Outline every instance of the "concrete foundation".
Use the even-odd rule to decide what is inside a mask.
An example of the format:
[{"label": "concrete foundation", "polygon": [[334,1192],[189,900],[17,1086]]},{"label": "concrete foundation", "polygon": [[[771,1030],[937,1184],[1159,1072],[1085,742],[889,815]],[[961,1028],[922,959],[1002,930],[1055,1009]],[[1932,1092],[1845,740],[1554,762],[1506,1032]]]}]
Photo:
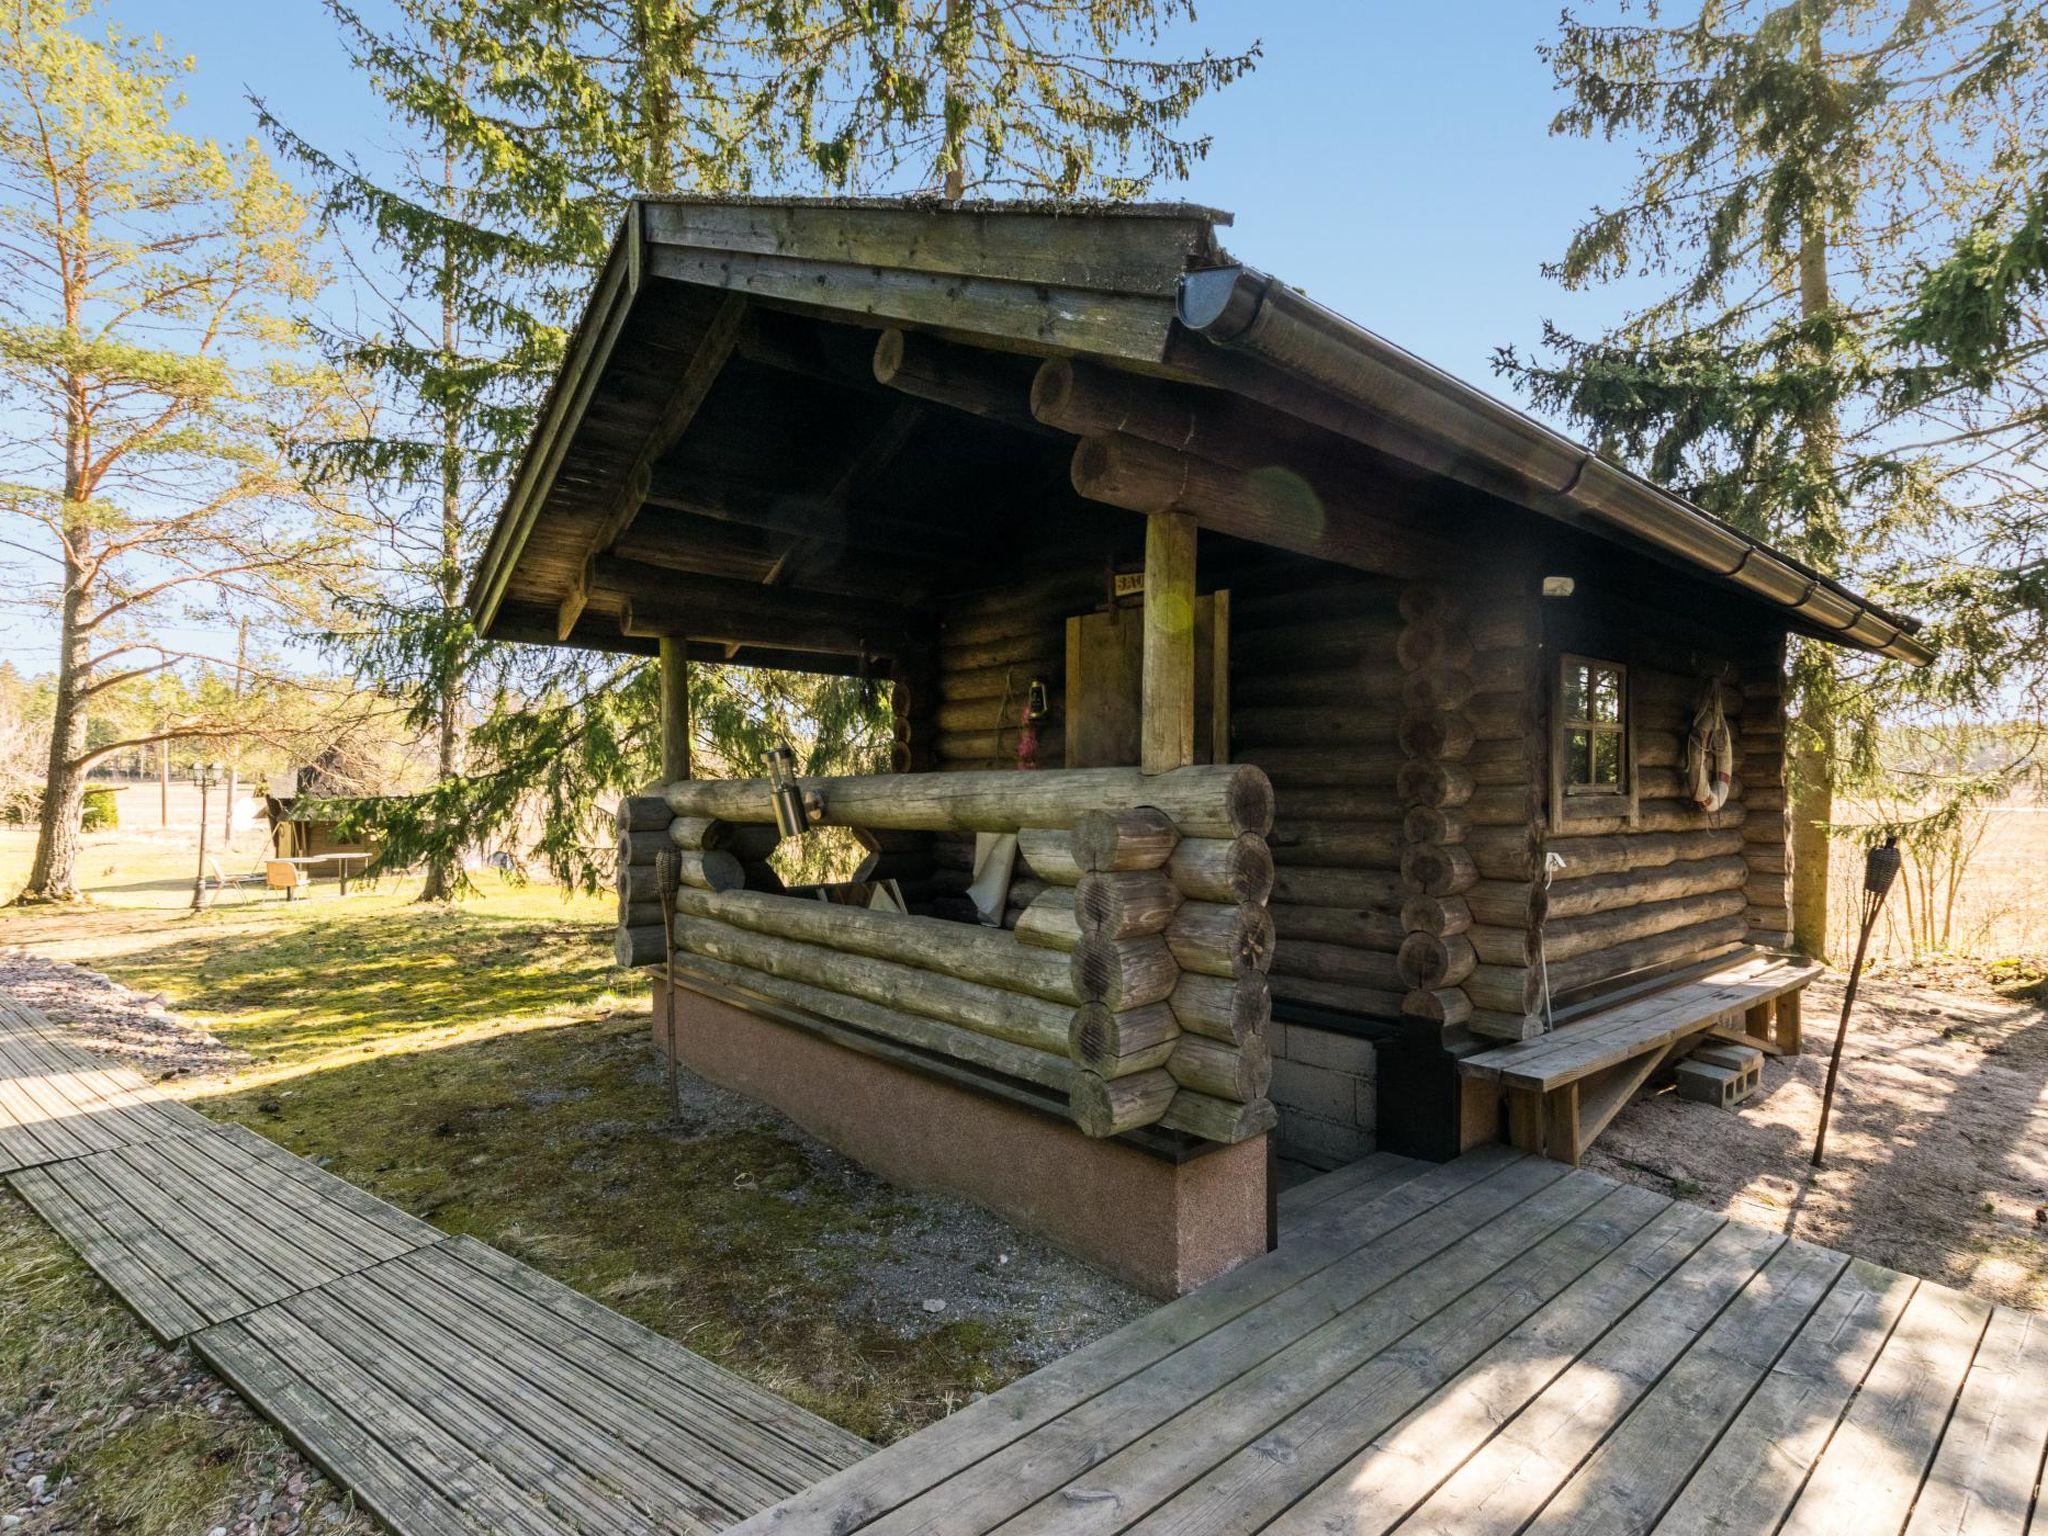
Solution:
[{"label": "concrete foundation", "polygon": [[[676,1054],[682,1063],[711,1081],[774,1106],[817,1136],[884,1177],[908,1187],[961,1195],[1160,1298],[1184,1293],[1266,1250],[1267,1148],[1264,1136],[1175,1163],[1122,1144],[1089,1138],[1072,1126],[1020,1105],[837,1044],[802,1027],[679,987]],[[655,987],[653,1033],[657,1051],[666,1045],[667,1011],[662,987]]]}]

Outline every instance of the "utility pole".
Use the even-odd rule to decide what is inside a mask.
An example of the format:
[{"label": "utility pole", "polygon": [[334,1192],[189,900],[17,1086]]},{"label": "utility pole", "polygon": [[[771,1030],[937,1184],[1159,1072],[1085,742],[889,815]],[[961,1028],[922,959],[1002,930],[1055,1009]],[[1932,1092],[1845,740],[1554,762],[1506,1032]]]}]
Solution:
[{"label": "utility pole", "polygon": [[207,866],[208,792],[218,773],[218,765],[202,763],[195,768],[195,780],[198,786],[201,800],[199,819],[198,860],[190,906],[193,911],[201,910],[205,903],[205,883]]}]

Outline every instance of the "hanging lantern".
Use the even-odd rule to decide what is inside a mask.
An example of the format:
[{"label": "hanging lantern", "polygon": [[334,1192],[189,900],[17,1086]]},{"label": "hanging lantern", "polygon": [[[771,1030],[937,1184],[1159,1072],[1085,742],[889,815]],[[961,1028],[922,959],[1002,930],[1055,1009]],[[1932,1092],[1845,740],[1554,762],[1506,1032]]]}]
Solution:
[{"label": "hanging lantern", "polygon": [[794,753],[788,745],[782,743],[771,750],[768,763],[772,813],[779,837],[786,839],[799,836],[808,828],[808,817],[803,794],[797,779]]},{"label": "hanging lantern", "polygon": [[1895,836],[1888,835],[1881,844],[1873,846],[1866,851],[1864,882],[1864,892],[1881,898],[1889,892],[1901,868],[1902,858]]}]

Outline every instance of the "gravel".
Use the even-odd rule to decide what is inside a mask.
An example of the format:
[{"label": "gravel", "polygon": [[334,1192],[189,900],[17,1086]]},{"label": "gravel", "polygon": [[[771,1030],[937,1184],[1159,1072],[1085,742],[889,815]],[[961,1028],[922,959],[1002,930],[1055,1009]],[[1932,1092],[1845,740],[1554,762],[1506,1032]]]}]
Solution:
[{"label": "gravel", "polygon": [[198,1025],[169,1011],[161,995],[142,993],[94,970],[73,963],[41,957],[16,949],[0,949],[0,990],[69,1029],[69,1042],[90,1051],[116,1056],[156,1080],[220,1076],[248,1062],[247,1054],[218,1040]]}]

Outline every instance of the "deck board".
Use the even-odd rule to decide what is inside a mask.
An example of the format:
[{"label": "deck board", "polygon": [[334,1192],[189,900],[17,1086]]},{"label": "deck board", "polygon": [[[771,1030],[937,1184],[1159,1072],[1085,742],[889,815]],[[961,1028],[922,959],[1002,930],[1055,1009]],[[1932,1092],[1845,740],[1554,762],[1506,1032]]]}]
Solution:
[{"label": "deck board", "polygon": [[1520,1536],[1767,1535],[1916,1536],[2027,1536],[2048,1527],[2036,1502],[2048,1436],[2048,1323],[1590,1174],[1489,1152],[1417,1173],[1378,1157],[1298,1187],[1274,1254],[746,1521],[739,1536],[984,1536],[1250,1536]]},{"label": "deck board", "polygon": [[168,1100],[131,1070],[95,1061],[11,999],[0,1011],[0,1147],[12,1155],[0,1171],[162,1339],[187,1343],[332,1477],[401,1536],[700,1536],[725,1529],[869,1454],[866,1443],[478,1242],[446,1235],[242,1127],[217,1125]]}]

